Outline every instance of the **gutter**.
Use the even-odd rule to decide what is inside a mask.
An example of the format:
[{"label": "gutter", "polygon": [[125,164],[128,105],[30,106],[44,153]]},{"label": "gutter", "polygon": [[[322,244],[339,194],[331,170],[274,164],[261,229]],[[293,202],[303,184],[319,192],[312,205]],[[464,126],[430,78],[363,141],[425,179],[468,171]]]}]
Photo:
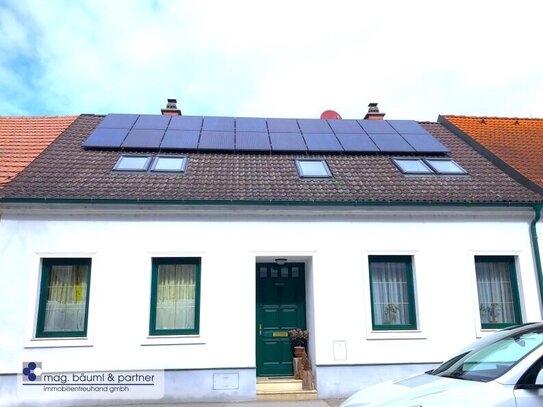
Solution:
[{"label": "gutter", "polygon": [[453,201],[319,201],[309,200],[305,201],[239,200],[196,200],[174,199],[119,199],[97,198],[22,198],[0,197],[0,208],[2,204],[67,204],[94,205],[98,204],[115,205],[161,205],[168,206],[181,205],[208,206],[212,205],[223,206],[239,205],[244,206],[295,206],[340,207],[352,206],[357,207],[379,207],[383,206],[392,207],[403,207],[407,206],[416,207],[482,207],[487,208],[491,207],[500,208],[533,208],[536,203],[527,201],[477,202]]},{"label": "gutter", "polygon": [[530,235],[533,252],[535,266],[538,279],[538,284],[540,295],[540,302],[541,310],[543,310],[543,273],[541,261],[541,255],[540,255],[538,239],[536,226],[541,217],[541,212],[543,205],[533,205],[534,213],[534,217],[530,225]]}]

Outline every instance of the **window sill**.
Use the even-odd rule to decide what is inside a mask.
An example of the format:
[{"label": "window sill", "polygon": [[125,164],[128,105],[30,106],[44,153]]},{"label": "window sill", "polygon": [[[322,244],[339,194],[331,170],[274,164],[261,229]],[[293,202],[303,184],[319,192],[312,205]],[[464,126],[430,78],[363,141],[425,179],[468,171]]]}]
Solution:
[{"label": "window sill", "polygon": [[24,348],[43,348],[66,347],[90,347],[94,346],[93,340],[92,338],[84,337],[77,338],[75,337],[67,337],[65,338],[33,338],[26,341]]},{"label": "window sill", "polygon": [[206,342],[198,335],[185,335],[181,336],[173,335],[164,335],[158,336],[147,336],[140,345],[143,346],[150,346],[173,345],[204,345]]},{"label": "window sill", "polygon": [[504,328],[480,328],[477,330],[476,337],[477,339],[483,338],[496,332]]},{"label": "window sill", "polygon": [[406,339],[411,340],[413,339],[418,340],[423,339],[427,339],[427,336],[423,334],[423,332],[419,330],[381,330],[377,331],[373,330],[368,333],[366,339],[369,340],[402,340]]}]

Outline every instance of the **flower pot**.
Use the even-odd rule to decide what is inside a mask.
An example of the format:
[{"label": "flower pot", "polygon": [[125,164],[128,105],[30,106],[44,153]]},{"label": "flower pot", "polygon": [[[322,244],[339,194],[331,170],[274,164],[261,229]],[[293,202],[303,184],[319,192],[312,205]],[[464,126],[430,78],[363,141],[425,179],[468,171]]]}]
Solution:
[{"label": "flower pot", "polygon": [[294,346],[294,357],[303,357],[305,354],[305,347],[301,346]]}]

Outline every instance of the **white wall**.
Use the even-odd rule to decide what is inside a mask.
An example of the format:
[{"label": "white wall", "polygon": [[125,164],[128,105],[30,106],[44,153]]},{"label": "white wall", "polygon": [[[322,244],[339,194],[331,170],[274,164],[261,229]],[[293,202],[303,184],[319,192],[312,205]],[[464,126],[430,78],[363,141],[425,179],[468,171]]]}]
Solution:
[{"label": "white wall", "polygon": [[[314,362],[319,366],[332,365],[433,363],[442,360],[455,350],[485,333],[479,327],[475,280],[474,255],[516,255],[524,321],[541,319],[529,234],[530,213],[457,213],[405,211],[401,216],[363,212],[347,218],[324,213],[320,216],[275,216],[266,218],[244,214],[218,216],[172,215],[161,217],[143,214],[122,216],[102,215],[91,216],[29,215],[4,214],[0,223],[0,288],[0,373],[19,373],[22,361],[41,360],[48,371],[161,369],[255,368],[255,261],[268,255],[307,260],[311,293],[307,293]],[[33,340],[41,257],[92,257],[88,340]],[[156,256],[196,256],[202,258],[201,335],[189,338],[148,339],[151,258]],[[405,254],[413,256],[419,330],[410,332],[371,332],[367,255],[374,254]],[[338,343],[346,349],[346,358],[338,357]]]}]

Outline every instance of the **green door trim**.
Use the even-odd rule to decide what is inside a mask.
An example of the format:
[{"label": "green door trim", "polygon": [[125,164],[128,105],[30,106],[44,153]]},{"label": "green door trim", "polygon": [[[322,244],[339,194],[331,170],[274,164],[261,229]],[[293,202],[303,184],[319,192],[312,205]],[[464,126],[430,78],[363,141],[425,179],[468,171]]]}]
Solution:
[{"label": "green door trim", "polygon": [[256,346],[256,371],[258,377],[279,376],[289,376],[293,375],[292,366],[292,351],[288,337],[288,330],[296,328],[306,329],[305,278],[305,263],[287,263],[281,266],[274,263],[256,263],[256,322],[255,326]]}]

